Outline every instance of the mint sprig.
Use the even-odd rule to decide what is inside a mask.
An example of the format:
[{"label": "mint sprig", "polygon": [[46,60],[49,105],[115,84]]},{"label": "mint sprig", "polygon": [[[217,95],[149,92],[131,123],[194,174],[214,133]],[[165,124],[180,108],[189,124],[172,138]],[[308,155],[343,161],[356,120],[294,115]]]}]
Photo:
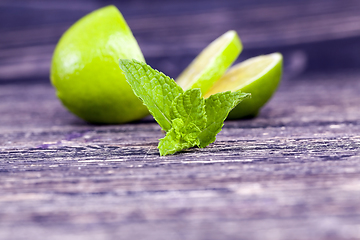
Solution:
[{"label": "mint sprig", "polygon": [[237,91],[233,92],[229,91],[215,94],[206,99],[202,98],[200,89],[191,89],[184,91],[174,80],[162,73],[153,69],[145,63],[134,60],[120,59],[119,64],[125,75],[127,81],[130,85],[136,96],[140,98],[147,107],[154,118],[166,133],[165,137],[161,139],[158,146],[161,156],[175,153],[184,149],[196,146],[203,148],[215,141],[217,135],[221,130],[223,123],[231,110],[245,98],[250,96],[250,94]]}]

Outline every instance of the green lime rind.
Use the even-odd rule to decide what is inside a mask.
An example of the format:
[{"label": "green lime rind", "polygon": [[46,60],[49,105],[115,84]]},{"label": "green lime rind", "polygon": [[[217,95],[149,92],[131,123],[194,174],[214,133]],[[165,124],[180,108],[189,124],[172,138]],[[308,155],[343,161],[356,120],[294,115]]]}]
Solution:
[{"label": "green lime rind", "polygon": [[203,94],[207,92],[213,85],[226,71],[233,63],[237,58],[242,50],[242,44],[240,39],[235,31],[230,30],[215,40],[204,49],[190,64],[180,75],[175,81],[185,90],[195,88],[200,88],[202,93]]},{"label": "green lime rind", "polygon": [[250,83],[238,89],[235,89],[232,91],[239,90],[246,93],[251,93],[251,98],[245,99],[234,108],[229,114],[227,119],[232,119],[249,118],[257,116],[259,111],[271,98],[276,91],[280,83],[282,75],[283,61],[282,55],[278,53],[274,53],[279,57],[279,61],[271,68],[264,74]]},{"label": "green lime rind", "polygon": [[145,62],[143,55],[131,31],[123,17],[116,7],[112,6],[108,6],[97,10],[85,16],[79,20],[65,32],[59,41],[54,52],[51,65],[50,78],[53,85],[56,89],[56,93],[63,104],[73,113],[79,117],[91,123],[106,124],[124,123],[140,119],[149,114],[147,109],[135,95],[126,80],[122,71],[118,66],[118,58],[136,59],[139,61]]}]

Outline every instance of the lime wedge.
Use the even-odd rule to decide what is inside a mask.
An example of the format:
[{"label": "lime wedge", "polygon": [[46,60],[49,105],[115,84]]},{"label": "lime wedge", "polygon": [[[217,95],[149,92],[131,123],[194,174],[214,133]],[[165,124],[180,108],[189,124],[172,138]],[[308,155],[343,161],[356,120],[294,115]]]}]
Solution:
[{"label": "lime wedge", "polygon": [[59,41],[55,49],[52,60],[50,77],[53,85],[56,89],[56,94],[67,109],[79,117],[91,123],[104,123],[108,124],[123,123],[140,119],[149,114],[147,109],[142,103],[134,94],[126,79],[118,65],[119,58],[135,59],[141,61],[145,61],[137,42],[132,33],[125,20],[117,8],[113,6],[108,6],[90,13],[79,20],[66,31]]},{"label": "lime wedge", "polygon": [[236,59],[240,53],[242,49],[242,45],[240,40],[236,32],[232,30],[230,30],[215,40],[206,47],[191,63],[179,76],[175,81],[185,90],[193,88],[200,88],[203,94],[207,92],[212,86],[226,71]]},{"label": "lime wedge", "polygon": [[251,98],[243,101],[230,112],[228,119],[236,119],[246,117],[253,117],[257,115],[260,109],[271,97],[278,87],[282,73],[282,62],[283,58],[280,53],[274,53],[272,54],[260,56],[249,59],[230,68],[228,72],[221,77],[204,96],[206,98],[216,93],[230,90],[232,91],[241,90],[242,92],[251,93]]}]

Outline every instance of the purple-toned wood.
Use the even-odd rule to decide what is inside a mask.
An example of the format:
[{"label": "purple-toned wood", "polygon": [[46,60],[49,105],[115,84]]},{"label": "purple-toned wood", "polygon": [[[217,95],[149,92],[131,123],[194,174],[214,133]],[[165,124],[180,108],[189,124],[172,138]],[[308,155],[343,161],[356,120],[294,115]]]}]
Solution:
[{"label": "purple-toned wood", "polygon": [[50,85],[42,83],[32,84],[7,84],[0,87],[0,239],[65,239],[260,239],[302,239],[360,239],[360,233],[360,179],[360,88],[359,73],[343,72],[336,74],[307,75],[292,81],[285,79],[277,94],[256,119],[237,121],[227,121],[216,142],[203,149],[193,148],[172,156],[160,157],[156,148],[158,140],[163,136],[158,125],[149,118],[136,123],[104,126],[89,125],[74,117],[61,106]]},{"label": "purple-toned wood", "polygon": [[[257,240],[360,239],[360,79],[359,64],[360,2],[353,0],[288,1],[284,0],[162,1],[104,1],[86,0],[69,1],[26,0],[0,1],[0,240],[64,239],[74,240],[85,239],[191,239],[248,239]],[[109,4],[115,4],[123,13],[139,42],[148,63],[174,77],[211,41],[229,29],[237,30],[245,46],[240,60],[256,55],[279,51],[285,55],[285,70],[284,79],[277,94],[255,119],[227,121],[216,142],[203,149],[193,148],[172,156],[160,157],[157,148],[158,139],[163,136],[158,125],[149,117],[141,121],[122,125],[90,125],[72,115],[62,107],[48,81],[49,68],[52,52],[61,34],[80,17],[91,11]]]},{"label": "purple-toned wood", "polygon": [[105,1],[85,0],[69,1],[25,1],[1,1],[0,9],[0,81],[21,80],[48,81],[49,69],[52,53],[59,38],[75,21],[93,10],[109,4],[115,4],[123,14],[137,39],[149,64],[173,77],[177,76],[203,48],[217,37],[231,29],[236,30],[245,45],[239,61],[257,55],[280,51],[285,55],[287,71],[297,73],[304,70],[318,71],[360,67],[359,51],[360,29],[360,2],[355,0],[321,0],[287,1],[283,0],[265,1],[242,1],[234,0],[212,1]]}]

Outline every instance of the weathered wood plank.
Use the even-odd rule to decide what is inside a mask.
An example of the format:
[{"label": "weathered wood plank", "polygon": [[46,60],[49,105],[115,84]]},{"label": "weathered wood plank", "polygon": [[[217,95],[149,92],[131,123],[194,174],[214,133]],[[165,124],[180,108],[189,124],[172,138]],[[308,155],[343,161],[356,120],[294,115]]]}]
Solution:
[{"label": "weathered wood plank", "polygon": [[[130,1],[123,1],[116,4],[123,13],[140,45],[148,62],[156,68],[174,77],[210,42],[228,30],[233,29],[238,32],[244,44],[245,49],[240,59],[245,59],[252,56],[276,51],[280,51],[286,55],[285,61],[292,64],[294,51],[301,51],[304,57],[309,63],[312,70],[331,68],[359,67],[360,63],[356,56],[360,55],[357,51],[357,44],[360,37],[360,27],[358,23],[360,19],[360,2],[355,0],[287,1],[282,0],[270,1],[244,1],[240,3],[236,0],[216,1],[202,1],[140,1],[135,3]],[[38,79],[47,80],[52,53],[56,43],[63,32],[82,16],[106,4],[95,1],[75,1],[64,4],[57,1],[6,1],[0,4],[0,22],[5,23],[0,26],[0,80],[23,79],[33,80]]]},{"label": "weathered wood plank", "polygon": [[[306,67],[311,70],[336,69],[359,66],[358,51],[360,5],[358,1],[323,0],[319,1],[240,1],[231,0],[221,1],[122,1],[117,3],[134,32],[150,64],[172,76],[180,72],[202,48],[219,35],[231,28],[238,31],[246,49],[240,59],[273,51],[281,51],[285,56],[286,78],[276,96],[255,119],[227,122],[215,143],[204,149],[193,148],[172,156],[160,157],[156,148],[158,140],[163,136],[157,124],[150,118],[134,123],[123,125],[96,126],[85,123],[67,112],[55,97],[54,91],[48,83],[25,84],[31,80],[47,80],[51,55],[57,39],[72,23],[85,14],[110,2],[88,1],[0,1],[0,128],[0,239],[80,239],[316,239],[360,239],[360,110],[360,74],[356,72],[343,72],[336,74],[307,75],[290,82],[288,76],[294,76]],[[11,84],[12,80],[22,80],[22,84]]]},{"label": "weathered wood plank", "polygon": [[360,239],[360,233],[360,122],[360,90],[359,73],[349,73],[308,75],[294,81],[285,80],[277,94],[256,119],[237,121],[227,121],[216,142],[205,149],[190,149],[173,156],[160,157],[156,148],[158,138],[163,137],[159,127],[150,119],[124,125],[95,126],[84,123],[67,112],[58,102],[50,85],[46,84],[0,85],[0,192],[0,239],[37,239],[41,236],[51,239],[269,239]]}]

